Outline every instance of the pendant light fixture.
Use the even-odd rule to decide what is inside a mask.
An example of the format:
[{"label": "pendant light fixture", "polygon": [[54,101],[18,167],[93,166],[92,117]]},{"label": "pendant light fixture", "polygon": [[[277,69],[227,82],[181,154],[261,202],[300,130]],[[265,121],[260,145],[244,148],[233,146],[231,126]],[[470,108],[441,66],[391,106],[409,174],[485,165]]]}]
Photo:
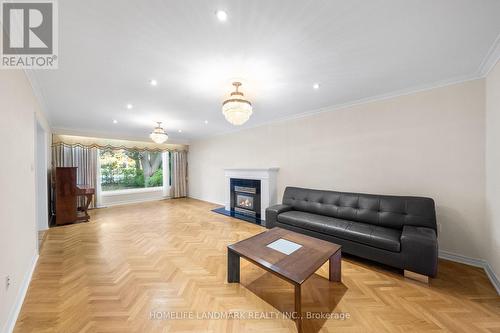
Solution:
[{"label": "pendant light fixture", "polygon": [[222,105],[222,111],[227,121],[234,125],[238,126],[244,124],[249,119],[252,114],[253,110],[252,105],[246,98],[245,100],[243,93],[238,90],[242,84],[239,82],[234,82],[231,84],[235,87],[235,91],[231,93],[230,98],[224,101]]},{"label": "pendant light fixture", "polygon": [[153,141],[158,144],[161,144],[168,140],[168,136],[166,132],[161,126],[161,122],[157,122],[158,126],[154,128],[155,129],[151,132],[150,137],[152,140]]}]

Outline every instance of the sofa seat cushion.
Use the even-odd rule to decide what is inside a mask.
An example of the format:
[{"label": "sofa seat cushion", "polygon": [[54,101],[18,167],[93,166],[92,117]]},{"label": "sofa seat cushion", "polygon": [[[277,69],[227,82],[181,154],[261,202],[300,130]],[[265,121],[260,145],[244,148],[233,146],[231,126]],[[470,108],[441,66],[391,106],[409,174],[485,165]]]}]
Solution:
[{"label": "sofa seat cushion", "polygon": [[401,231],[394,229],[382,227],[374,225],[351,221],[320,215],[299,211],[288,211],[278,215],[277,222],[333,236],[394,252],[400,252],[400,243]]}]

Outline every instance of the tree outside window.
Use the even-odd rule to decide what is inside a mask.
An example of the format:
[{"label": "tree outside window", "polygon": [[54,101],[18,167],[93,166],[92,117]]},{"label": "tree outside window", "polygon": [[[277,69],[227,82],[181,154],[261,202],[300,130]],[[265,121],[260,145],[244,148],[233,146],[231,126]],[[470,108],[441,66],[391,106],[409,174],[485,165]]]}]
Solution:
[{"label": "tree outside window", "polygon": [[107,191],[151,187],[159,187],[163,185],[163,177],[162,152],[149,152],[145,151],[141,152],[122,150],[102,150],[100,153],[101,175],[101,186],[103,191]]}]

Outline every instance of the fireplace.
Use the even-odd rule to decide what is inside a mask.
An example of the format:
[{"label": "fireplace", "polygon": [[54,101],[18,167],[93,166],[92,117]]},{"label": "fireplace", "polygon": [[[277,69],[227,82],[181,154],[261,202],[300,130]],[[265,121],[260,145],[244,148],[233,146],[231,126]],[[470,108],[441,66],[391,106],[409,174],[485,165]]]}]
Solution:
[{"label": "fireplace", "polygon": [[212,210],[213,212],[228,216],[259,225],[265,225],[265,209],[277,203],[277,190],[276,188],[278,168],[245,168],[243,169],[224,169],[225,181],[225,198],[224,207],[219,207]]},{"label": "fireplace", "polygon": [[231,212],[251,217],[259,220],[261,216],[261,184],[260,180],[245,179],[231,178],[230,181],[230,208]]}]

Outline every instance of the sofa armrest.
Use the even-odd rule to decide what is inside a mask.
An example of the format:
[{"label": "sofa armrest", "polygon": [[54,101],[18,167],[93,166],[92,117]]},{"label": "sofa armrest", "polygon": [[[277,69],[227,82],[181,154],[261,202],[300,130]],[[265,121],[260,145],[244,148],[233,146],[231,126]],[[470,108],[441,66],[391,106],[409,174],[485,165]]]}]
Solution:
[{"label": "sofa armrest", "polygon": [[273,228],[276,224],[278,215],[284,212],[292,210],[292,207],[287,205],[279,204],[277,205],[271,206],[266,209],[266,216],[265,220],[266,226],[267,229]]},{"label": "sofa armrest", "polygon": [[403,261],[404,269],[432,277],[435,277],[437,273],[438,259],[438,247],[436,231],[434,229],[425,227],[405,226],[404,225],[401,237],[401,250],[403,257]]}]

